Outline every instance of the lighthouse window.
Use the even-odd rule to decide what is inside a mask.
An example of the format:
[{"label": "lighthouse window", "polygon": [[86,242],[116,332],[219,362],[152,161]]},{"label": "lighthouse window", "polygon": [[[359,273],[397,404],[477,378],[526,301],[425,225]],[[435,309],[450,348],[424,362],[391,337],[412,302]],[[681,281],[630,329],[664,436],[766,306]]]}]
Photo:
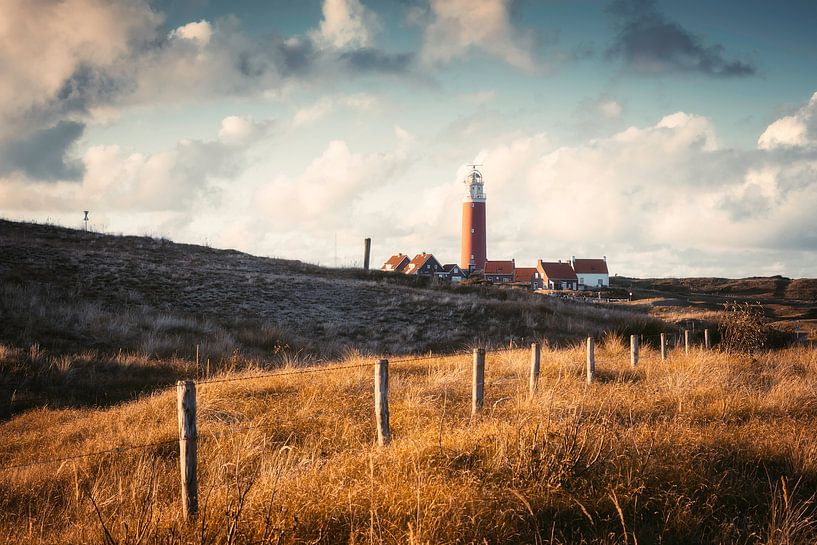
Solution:
[{"label": "lighthouse window", "polygon": [[475,229],[473,227],[471,230],[472,235],[473,234],[475,233]]},{"label": "lighthouse window", "polygon": [[476,207],[475,206],[473,202],[472,204],[472,208]]}]

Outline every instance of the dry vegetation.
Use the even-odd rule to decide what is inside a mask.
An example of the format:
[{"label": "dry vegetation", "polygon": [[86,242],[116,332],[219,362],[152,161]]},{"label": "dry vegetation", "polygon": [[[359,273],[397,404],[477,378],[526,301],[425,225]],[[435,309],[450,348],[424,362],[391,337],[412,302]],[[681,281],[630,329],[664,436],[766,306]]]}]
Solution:
[{"label": "dry vegetation", "polygon": [[[809,544],[817,541],[815,495],[817,476],[817,352],[800,347],[748,356],[712,352],[674,353],[666,363],[647,345],[637,370],[628,369],[627,350],[618,337],[610,337],[597,348],[598,383],[584,386],[582,348],[544,349],[539,393],[527,400],[528,351],[522,350],[487,355],[485,415],[475,421],[469,417],[470,367],[467,355],[392,364],[390,392],[393,442],[388,448],[373,447],[372,367],[199,385],[200,481],[202,511],[196,525],[180,522],[174,391],[167,390],[110,409],[34,409],[0,425],[0,466],[109,448],[117,444],[168,442],[154,447],[3,473],[0,479],[0,536],[7,543],[452,543],[674,543]],[[353,356],[340,364],[370,363]]]}]

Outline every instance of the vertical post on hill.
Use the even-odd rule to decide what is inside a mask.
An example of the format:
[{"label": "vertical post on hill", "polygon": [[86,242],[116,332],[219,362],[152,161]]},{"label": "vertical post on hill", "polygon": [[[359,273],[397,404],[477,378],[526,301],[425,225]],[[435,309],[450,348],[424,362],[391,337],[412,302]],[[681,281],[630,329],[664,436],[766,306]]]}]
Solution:
[{"label": "vertical post on hill", "polygon": [[374,386],[375,412],[377,428],[378,446],[387,446],[390,442],[390,430],[388,400],[388,360],[382,359],[375,365],[374,374]]},{"label": "vertical post on hill", "polygon": [[196,364],[196,375],[197,379],[199,378],[200,374],[200,370],[199,349],[199,344],[196,344],[196,360],[195,358]]},{"label": "vertical post on hill", "polygon": [[531,344],[531,361],[529,385],[529,394],[532,398],[537,389],[540,370],[540,344],[535,342]]},{"label": "vertical post on hill", "polygon": [[689,355],[689,347],[690,333],[688,329],[684,329],[684,338],[685,354]]},{"label": "vertical post on hill", "polygon": [[364,271],[369,271],[370,263],[371,238],[365,238],[364,241],[364,266],[363,264]]},{"label": "vertical post on hill", "polygon": [[708,350],[711,348],[710,331],[707,327],[705,330],[704,328],[704,339],[705,349]]},{"label": "vertical post on hill", "polygon": [[594,345],[594,341],[593,337],[587,337],[587,343],[586,378],[587,384],[592,384],[595,379],[595,368]]},{"label": "vertical post on hill", "polygon": [[662,361],[666,361],[667,355],[667,349],[666,334],[661,332],[660,337],[660,347],[661,359]]},{"label": "vertical post on hill", "polygon": [[485,350],[481,348],[474,348],[473,353],[472,391],[472,416],[477,415],[483,409],[484,390]]},{"label": "vertical post on hill", "polygon": [[632,368],[636,368],[638,363],[639,357],[639,337],[636,335],[630,335],[630,362]]},{"label": "vertical post on hill", "polygon": [[197,456],[196,398],[196,386],[194,381],[177,381],[177,410],[179,430],[180,465],[182,501],[182,510],[184,519],[191,520],[196,517],[198,509]]}]

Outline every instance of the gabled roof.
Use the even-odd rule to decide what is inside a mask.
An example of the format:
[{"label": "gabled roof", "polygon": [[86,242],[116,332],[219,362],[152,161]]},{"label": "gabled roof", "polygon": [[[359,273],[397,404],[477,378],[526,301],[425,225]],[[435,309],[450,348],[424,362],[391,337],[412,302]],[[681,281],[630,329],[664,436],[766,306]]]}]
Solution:
[{"label": "gabled roof", "polygon": [[573,266],[575,273],[592,274],[609,274],[606,261],[603,259],[575,259]]},{"label": "gabled roof", "polygon": [[537,267],[517,267],[514,272],[514,280],[518,282],[531,282],[534,278],[537,271]]},{"label": "gabled roof", "polygon": [[444,270],[449,273],[453,272],[457,274],[463,274],[463,272],[461,268],[456,264],[446,264],[442,266]]},{"label": "gabled roof", "polygon": [[387,271],[401,272],[409,262],[409,258],[406,254],[399,253],[392,256],[384,263],[380,270]]},{"label": "gabled roof", "polygon": [[577,277],[569,262],[546,262],[539,260],[536,268],[542,272],[543,276],[551,280],[577,280]]},{"label": "gabled roof", "polygon": [[439,265],[439,263],[433,255],[429,253],[424,252],[415,256],[404,269],[404,274],[416,274],[429,260],[433,260],[437,264]]},{"label": "gabled roof", "polygon": [[487,275],[492,274],[494,275],[499,274],[510,275],[514,273],[515,263],[513,260],[496,260],[492,261],[486,261],[482,271]]}]

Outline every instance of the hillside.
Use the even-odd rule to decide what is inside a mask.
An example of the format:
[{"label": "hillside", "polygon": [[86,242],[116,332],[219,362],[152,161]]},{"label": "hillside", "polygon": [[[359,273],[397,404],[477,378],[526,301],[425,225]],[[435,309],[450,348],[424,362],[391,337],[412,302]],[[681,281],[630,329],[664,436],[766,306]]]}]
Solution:
[{"label": "hillside", "polygon": [[642,544],[809,545],[817,541],[817,438],[817,361],[814,350],[792,349],[752,357],[694,350],[688,357],[678,350],[663,363],[655,351],[645,347],[637,370],[629,368],[628,350],[620,339],[608,338],[597,347],[597,383],[585,385],[583,349],[543,350],[539,390],[531,400],[527,396],[529,353],[525,349],[487,355],[484,412],[479,418],[470,417],[471,366],[468,355],[392,363],[390,373],[391,446],[374,446],[371,361],[354,356],[336,363],[344,368],[275,376],[231,375],[228,381],[197,385],[200,513],[195,525],[181,521],[175,391],[170,389],[108,409],[60,410],[48,407],[30,411],[0,425],[0,467],[100,451],[119,445],[145,445],[131,449],[0,473],[0,543],[236,544],[373,543],[459,543]]},{"label": "hillside", "polygon": [[[0,384],[0,401],[14,395],[19,405],[29,393],[44,394],[53,402],[70,399],[78,403],[111,403],[148,388],[202,372],[251,367],[274,367],[293,362],[306,363],[350,353],[395,354],[457,351],[472,345],[500,346],[540,339],[562,344],[613,329],[622,333],[657,331],[662,324],[644,313],[563,302],[520,291],[480,287],[448,287],[396,274],[323,268],[295,261],[258,257],[231,250],[221,250],[147,237],[114,236],[57,227],[0,220],[0,342],[9,347],[7,358],[0,358],[3,374]],[[95,385],[102,380],[110,386],[103,395]],[[197,345],[200,365],[195,367]]]}]

